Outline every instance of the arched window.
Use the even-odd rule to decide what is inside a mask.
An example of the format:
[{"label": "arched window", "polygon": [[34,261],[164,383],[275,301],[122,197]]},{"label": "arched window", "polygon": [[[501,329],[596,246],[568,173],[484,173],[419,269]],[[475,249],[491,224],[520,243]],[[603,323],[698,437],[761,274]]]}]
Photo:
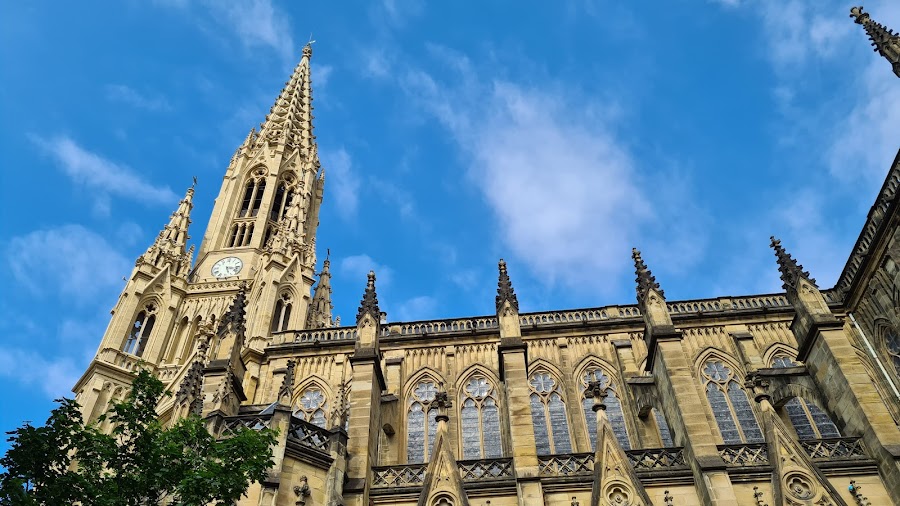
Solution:
[{"label": "arched window", "polygon": [[126,337],[125,343],[122,351],[137,356],[141,356],[155,324],[157,306],[153,303],[149,303],[138,314],[135,319],[134,323]]},{"label": "arched window", "polygon": [[888,327],[884,332],[887,351],[894,368],[897,374],[900,375],[900,334],[895,329]]},{"label": "arched window", "polygon": [[266,182],[264,178],[265,172],[260,169],[254,177],[247,182],[241,208],[239,213],[239,217],[253,217],[257,216],[265,192]]},{"label": "arched window", "polygon": [[287,330],[292,307],[292,301],[288,293],[283,293],[280,298],[276,301],[271,324],[271,331],[274,332]]},{"label": "arched window", "polygon": [[661,410],[654,408],[651,409],[655,421],[657,430],[659,434],[661,445],[664,447],[674,447],[675,445],[671,432],[664,415]]},{"label": "arched window", "polygon": [[537,454],[543,455],[571,453],[572,449],[566,413],[565,405],[558,382],[549,373],[541,371],[532,375],[529,380],[529,385],[531,389],[530,400],[532,421],[534,426]]},{"label": "arched window", "polygon": [[282,181],[277,187],[271,210],[270,209],[269,219],[273,221],[279,221],[284,217],[287,211],[287,208],[291,203],[294,194],[294,190],[289,181]]},{"label": "arched window", "polygon": [[326,406],[326,398],[321,389],[316,386],[310,386],[304,390],[299,399],[297,408],[294,414],[299,417],[320,427],[326,427],[326,422],[325,412]]},{"label": "arched window", "polygon": [[587,370],[581,379],[582,404],[592,449],[596,447],[597,427],[596,415],[593,410],[594,399],[584,395],[590,382],[596,381],[600,383],[601,387],[606,389],[607,395],[604,402],[607,407],[606,414],[617,440],[624,450],[631,449],[623,409],[614,384],[601,368],[592,368]]},{"label": "arched window", "polygon": [[737,381],[732,370],[720,360],[713,359],[707,361],[702,371],[707,397],[723,440],[725,444],[735,444],[751,442],[763,442],[762,434],[746,394]]},{"label": "arched window", "polygon": [[428,460],[432,449],[437,426],[436,420],[437,408],[432,404],[438,391],[436,384],[431,379],[426,379],[419,382],[410,394],[407,411],[407,463],[422,463]]},{"label": "arched window", "polygon": [[502,451],[498,402],[496,390],[484,375],[476,374],[465,383],[463,390],[463,399],[461,404],[460,417],[464,459],[476,459],[497,458],[502,456]]},{"label": "arched window", "polygon": [[[814,404],[800,397],[794,397],[785,404],[784,408],[800,440],[804,440],[841,437],[840,432],[827,414]],[[777,355],[773,360],[773,368],[780,368],[793,367],[799,365],[793,359],[786,355]]]}]

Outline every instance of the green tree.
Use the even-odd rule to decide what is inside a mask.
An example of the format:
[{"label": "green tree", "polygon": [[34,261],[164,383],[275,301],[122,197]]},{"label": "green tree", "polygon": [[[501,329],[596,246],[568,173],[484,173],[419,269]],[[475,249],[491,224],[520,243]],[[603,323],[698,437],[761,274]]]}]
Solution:
[{"label": "green tree", "polygon": [[196,416],[186,417],[167,429],[157,421],[155,409],[164,392],[163,384],[148,371],[141,371],[134,379],[130,393],[125,400],[114,404],[100,419],[109,421],[114,429],[106,435],[93,425],[85,425],[77,403],[69,399],[61,399],[42,428],[28,424],[8,433],[11,446],[0,462],[5,469],[0,476],[0,505],[58,505],[79,503],[85,506],[132,506],[155,505],[165,498],[169,504],[191,506],[231,504],[242,496],[252,482],[262,480],[272,463],[271,448],[275,441],[275,432],[269,429],[256,431],[242,427],[225,438],[217,439],[207,431],[202,420]]}]

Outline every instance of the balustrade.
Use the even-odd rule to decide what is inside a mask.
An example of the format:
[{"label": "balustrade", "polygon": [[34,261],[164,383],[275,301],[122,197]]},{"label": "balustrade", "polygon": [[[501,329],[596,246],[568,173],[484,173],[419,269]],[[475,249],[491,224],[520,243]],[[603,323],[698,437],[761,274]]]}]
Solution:
[{"label": "balustrade", "polygon": [[328,453],[329,436],[331,434],[325,429],[301,419],[292,416],[288,432],[289,439],[293,439],[301,445]]},{"label": "balustrade", "polygon": [[501,458],[497,459],[457,461],[460,475],[463,481],[478,481],[493,480],[513,477],[512,458]]},{"label": "balustrade", "polygon": [[718,445],[719,454],[728,466],[738,467],[768,465],[768,457],[766,443],[750,443],[746,444],[738,444]]},{"label": "balustrade", "polygon": [[373,484],[376,487],[394,487],[421,486],[424,482],[427,464],[412,464],[408,465],[388,466],[373,468],[374,477]]},{"label": "balustrade", "polygon": [[850,437],[834,438],[812,440],[804,440],[800,441],[801,445],[808,454],[814,460],[841,460],[864,459],[868,458],[862,446],[860,438]]}]

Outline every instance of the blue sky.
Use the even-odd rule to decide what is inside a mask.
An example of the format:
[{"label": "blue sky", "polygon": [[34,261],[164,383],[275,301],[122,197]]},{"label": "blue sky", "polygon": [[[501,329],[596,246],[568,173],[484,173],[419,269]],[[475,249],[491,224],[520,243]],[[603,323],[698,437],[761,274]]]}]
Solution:
[{"label": "blue sky", "polygon": [[[0,400],[0,430],[10,430],[25,420],[43,421],[54,397],[66,394],[92,357],[134,259],[149,246],[195,175],[199,178],[191,233],[199,241],[231,153],[267,112],[312,34],[316,129],[327,180],[318,238],[321,258],[332,249],[335,312],[352,321],[370,267],[377,271],[379,298],[391,321],[492,313],[497,258],[505,257],[524,312],[634,302],[630,247],[638,246],[671,300],[780,291],[768,237],[774,232],[826,288],[834,284],[900,143],[900,87],[887,62],[872,52],[862,29],[848,17],[849,3],[822,0],[625,2],[607,1],[470,3],[393,0],[315,4],[283,1],[158,0],[154,2],[4,2],[0,8],[0,150],[3,162],[0,243],[0,375],[6,384]],[[875,19],[900,29],[900,3],[883,0],[865,4]]]}]

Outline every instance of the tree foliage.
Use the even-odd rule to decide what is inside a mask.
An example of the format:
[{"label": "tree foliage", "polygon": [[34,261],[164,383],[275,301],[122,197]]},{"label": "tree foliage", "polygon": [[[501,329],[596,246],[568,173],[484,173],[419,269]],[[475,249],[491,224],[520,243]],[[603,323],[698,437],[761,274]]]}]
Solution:
[{"label": "tree foliage", "polygon": [[268,468],[273,464],[271,450],[276,435],[270,428],[257,431],[241,427],[227,438],[217,439],[207,431],[202,420],[196,416],[187,417],[166,428],[158,421],[155,409],[164,392],[163,383],[146,371],[141,371],[134,379],[130,393],[123,401],[114,403],[100,421],[108,420],[112,428],[110,435],[102,432],[95,425],[85,425],[78,404],[73,400],[61,398],[43,427],[35,427],[28,424],[8,433],[11,446],[0,462],[5,469],[0,476],[0,505],[45,505],[80,504],[84,506],[154,505],[165,499],[167,504],[191,506],[232,504],[244,494],[250,483],[264,479]]}]

